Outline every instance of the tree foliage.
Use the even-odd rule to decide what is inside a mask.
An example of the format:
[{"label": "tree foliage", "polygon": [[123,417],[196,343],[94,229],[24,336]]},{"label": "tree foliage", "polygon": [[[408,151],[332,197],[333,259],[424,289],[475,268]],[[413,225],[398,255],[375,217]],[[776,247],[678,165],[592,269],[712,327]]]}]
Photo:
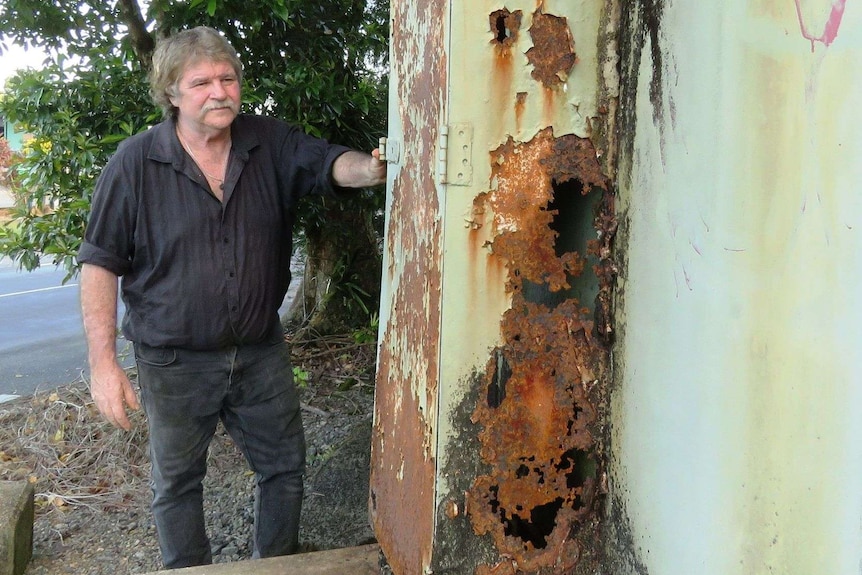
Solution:
[{"label": "tree foliage", "polygon": [[[34,136],[17,171],[27,201],[17,209],[14,225],[0,229],[0,254],[10,255],[28,270],[39,265],[40,257],[47,254],[73,274],[96,177],[121,140],[154,124],[161,116],[148,97],[147,73],[156,39],[196,25],[208,25],[222,32],[237,50],[244,65],[244,109],[278,117],[303,127],[307,132],[359,149],[371,150],[385,125],[388,6],[385,0],[190,0],[152,0],[144,13],[136,0],[119,0],[115,3],[74,0],[8,0],[0,6],[0,40],[43,49],[50,55],[42,70],[22,72],[8,81],[0,112]],[[377,294],[377,286],[357,278],[370,268],[361,253],[375,257],[377,239],[373,234],[382,205],[381,190],[353,194],[349,205],[311,204],[300,214],[300,225],[312,247],[311,252],[335,254],[336,261],[319,262],[310,275],[338,273],[358,288],[350,293]],[[333,218],[349,224],[335,232],[325,223]],[[366,310],[376,306],[373,295],[358,303]]]}]

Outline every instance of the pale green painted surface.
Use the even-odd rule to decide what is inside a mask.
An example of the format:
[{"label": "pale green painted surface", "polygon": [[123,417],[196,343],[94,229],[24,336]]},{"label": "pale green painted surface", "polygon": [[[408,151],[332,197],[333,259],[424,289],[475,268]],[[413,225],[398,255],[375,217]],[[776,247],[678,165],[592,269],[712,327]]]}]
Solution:
[{"label": "pale green painted surface", "polygon": [[[731,1],[716,3],[681,0],[666,3],[660,43],[664,61],[663,116],[655,121],[649,100],[650,46],[644,48],[637,105],[637,127],[632,158],[623,158],[620,182],[621,214],[629,219],[620,244],[628,262],[617,319],[623,334],[616,349],[618,391],[614,399],[614,484],[626,507],[638,557],[651,575],[726,575],[743,574],[822,575],[859,573],[862,560],[862,418],[857,414],[862,402],[862,266],[862,208],[859,191],[862,162],[862,4],[848,0],[835,41],[829,47],[803,39],[793,0]],[[820,36],[832,2],[801,2],[808,31]]]}]

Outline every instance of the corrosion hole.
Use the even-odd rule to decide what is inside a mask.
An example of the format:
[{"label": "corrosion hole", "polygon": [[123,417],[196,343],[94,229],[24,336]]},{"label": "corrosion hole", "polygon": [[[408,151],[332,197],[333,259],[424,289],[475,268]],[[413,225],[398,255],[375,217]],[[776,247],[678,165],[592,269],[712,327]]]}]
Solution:
[{"label": "corrosion hole", "polygon": [[[489,491],[492,496],[489,502],[491,509],[492,513],[496,513],[499,508],[499,501],[498,497],[499,487],[498,485],[493,485],[489,487]],[[504,511],[501,510],[501,516],[505,515]]]},{"label": "corrosion hole", "polygon": [[488,386],[487,395],[487,402],[489,407],[496,409],[501,405],[506,396],[506,384],[512,375],[512,370],[501,350],[497,349],[495,352],[495,360],[494,373],[491,381]]},{"label": "corrosion hole", "polygon": [[518,11],[513,13],[506,9],[491,12],[489,19],[491,32],[495,35],[494,42],[504,45],[511,45],[517,38],[517,34],[520,27],[522,12]]},{"label": "corrosion hole", "polygon": [[[567,436],[571,437],[575,429],[575,424],[580,420],[582,415],[586,412],[584,409],[575,404],[573,407],[573,419],[567,420]],[[579,427],[583,427],[582,423]]]},{"label": "corrosion hole", "polygon": [[533,468],[533,473],[535,473],[538,477],[537,483],[541,485],[545,485],[545,476],[544,472],[541,468],[537,467]]},{"label": "corrosion hole", "polygon": [[597,471],[597,464],[589,452],[573,448],[567,451],[563,454],[559,463],[555,466],[558,471],[566,471],[567,488],[572,489],[583,487],[588,480],[595,478]]},{"label": "corrosion hole", "polygon": [[517,478],[521,478],[526,477],[530,472],[530,468],[523,464],[521,464],[516,471],[515,474]]},{"label": "corrosion hole", "polygon": [[535,549],[544,549],[547,545],[547,538],[553,531],[556,525],[556,517],[564,502],[563,498],[557,498],[552,502],[534,507],[530,512],[529,520],[523,519],[519,514],[513,514],[511,518],[507,519],[503,515],[504,531],[507,536],[519,537],[526,543],[532,544]]},{"label": "corrosion hole", "polygon": [[496,19],[496,29],[497,33],[496,40],[501,43],[511,36],[510,31],[506,27],[505,16],[499,14]]},{"label": "corrosion hole", "polygon": [[[562,182],[552,179],[553,196],[545,209],[554,215],[548,227],[555,233],[554,251],[556,258],[564,258],[567,254],[578,253],[586,258],[586,269],[591,270],[598,262],[594,256],[588,254],[588,242],[596,239],[596,231],[594,223],[595,212],[601,200],[601,194],[588,193],[583,182],[577,178],[572,178]],[[551,310],[572,299],[582,302],[593,302],[599,291],[598,279],[594,273],[568,274],[566,279],[570,287],[553,292],[547,284],[540,284],[524,281],[522,292],[527,301],[548,306]]]},{"label": "corrosion hole", "polygon": [[[552,181],[553,197],[546,210],[556,212],[550,225],[551,229],[558,234],[554,246],[556,257],[561,257],[565,254],[585,247],[586,239],[593,239],[595,235],[593,224],[594,199],[584,195],[584,185],[579,179],[572,179],[562,183]],[[588,238],[584,238],[584,226],[588,229]]]}]

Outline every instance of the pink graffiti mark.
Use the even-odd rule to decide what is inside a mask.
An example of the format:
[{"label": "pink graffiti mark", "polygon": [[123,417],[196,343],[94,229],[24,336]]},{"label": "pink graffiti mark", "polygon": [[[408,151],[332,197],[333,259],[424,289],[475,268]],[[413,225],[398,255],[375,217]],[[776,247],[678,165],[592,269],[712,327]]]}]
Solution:
[{"label": "pink graffiti mark", "polygon": [[844,12],[846,0],[833,0],[831,4],[831,11],[821,36],[815,37],[812,33],[808,31],[801,9],[801,0],[795,0],[796,10],[801,30],[802,36],[811,42],[812,52],[814,52],[815,46],[815,42],[820,42],[827,46],[831,44],[837,36],[838,32]]}]

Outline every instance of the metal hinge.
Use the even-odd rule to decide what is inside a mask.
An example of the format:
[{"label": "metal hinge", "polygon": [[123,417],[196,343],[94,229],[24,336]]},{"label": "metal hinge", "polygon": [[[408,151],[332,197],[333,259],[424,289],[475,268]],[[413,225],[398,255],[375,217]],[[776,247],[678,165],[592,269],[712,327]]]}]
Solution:
[{"label": "metal hinge", "polygon": [[437,170],[439,183],[458,186],[469,186],[472,182],[473,169],[472,164],[472,150],[473,128],[468,122],[441,126],[438,141],[438,159]]}]

